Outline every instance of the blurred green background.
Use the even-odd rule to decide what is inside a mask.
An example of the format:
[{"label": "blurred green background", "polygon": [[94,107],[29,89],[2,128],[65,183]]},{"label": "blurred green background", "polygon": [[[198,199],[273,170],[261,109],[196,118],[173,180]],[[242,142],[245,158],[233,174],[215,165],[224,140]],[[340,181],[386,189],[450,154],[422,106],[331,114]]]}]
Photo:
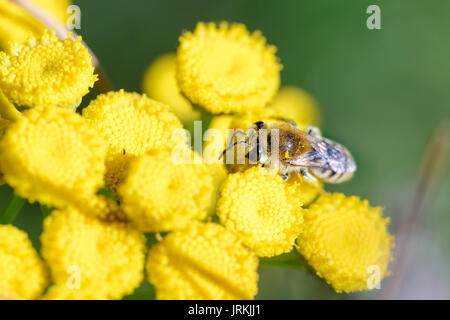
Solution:
[{"label": "blurred green background", "polygon": [[[384,206],[386,215],[392,217],[391,232],[395,233],[400,217],[411,202],[420,166],[428,140],[434,127],[442,120],[450,117],[450,0],[423,1],[419,0],[372,1],[360,0],[338,1],[329,0],[303,1],[230,0],[224,1],[203,0],[199,1],[99,0],[79,0],[73,2],[80,6],[82,14],[80,34],[97,55],[116,89],[140,91],[140,80],[145,68],[158,55],[176,49],[178,37],[183,30],[192,29],[198,21],[217,21],[224,20],[242,22],[251,30],[260,29],[271,44],[278,46],[278,54],[284,67],[282,74],[282,83],[300,86],[310,92],[318,101],[322,110],[324,135],[342,142],[354,153],[359,169],[355,177],[348,183],[327,188],[330,190],[353,194],[369,199],[371,204]],[[450,175],[448,171],[439,189],[435,191],[425,208],[425,218],[408,242],[413,250],[405,272],[392,276],[403,278],[398,298],[450,298],[450,192]],[[381,284],[382,289],[360,294],[337,294],[329,287],[295,266],[272,266],[261,263],[258,299],[330,299],[381,298],[386,281]],[[28,232],[38,248],[42,220],[38,205],[26,205],[27,214],[21,214],[14,223]],[[382,30],[368,30],[366,26],[367,6],[377,3],[381,9]],[[11,192],[8,187],[0,187],[0,208]],[[139,289],[145,292],[150,287],[146,285]]]}]

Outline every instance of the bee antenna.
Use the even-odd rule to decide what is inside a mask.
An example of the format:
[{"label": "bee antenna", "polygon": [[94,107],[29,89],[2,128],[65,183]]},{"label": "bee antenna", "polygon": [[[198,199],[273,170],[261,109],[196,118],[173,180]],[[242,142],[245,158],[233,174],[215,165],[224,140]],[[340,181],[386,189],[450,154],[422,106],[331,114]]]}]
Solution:
[{"label": "bee antenna", "polygon": [[234,138],[237,134],[241,134],[245,136],[247,136],[247,133],[241,130],[236,130],[231,136],[229,140],[231,143],[234,139]]},{"label": "bee antenna", "polygon": [[221,160],[224,155],[225,155],[227,151],[231,149],[235,146],[240,143],[244,143],[248,144],[248,142],[244,140],[241,140],[237,141],[233,144],[228,146],[222,153],[219,157],[218,160]]},{"label": "bee antenna", "polygon": [[[241,134],[247,137],[247,135],[244,131],[240,130],[236,130],[231,136],[229,140],[229,144],[228,146],[222,153],[218,159],[219,160],[223,157],[228,150],[233,147],[239,143],[243,143],[238,141],[234,144],[232,144],[232,142],[237,134]],[[242,140],[240,141],[244,141],[244,142],[246,141]]]}]

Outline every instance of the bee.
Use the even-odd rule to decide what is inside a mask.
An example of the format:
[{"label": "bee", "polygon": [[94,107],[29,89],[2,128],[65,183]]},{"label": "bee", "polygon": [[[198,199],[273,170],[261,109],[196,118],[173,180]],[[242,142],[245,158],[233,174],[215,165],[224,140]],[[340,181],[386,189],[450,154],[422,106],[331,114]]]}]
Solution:
[{"label": "bee", "polygon": [[[243,143],[247,145],[248,149],[246,156],[252,163],[260,163],[264,167],[276,167],[283,179],[287,180],[292,172],[296,172],[312,182],[316,182],[318,178],[328,183],[341,183],[350,179],[356,171],[357,167],[351,153],[342,145],[329,139],[322,137],[319,128],[309,126],[306,132],[301,130],[292,122],[280,121],[269,123],[258,121],[253,124],[246,133],[240,130],[234,132],[228,145],[221,156],[238,144]],[[238,134],[243,134],[244,138],[233,143],[234,137]]]}]

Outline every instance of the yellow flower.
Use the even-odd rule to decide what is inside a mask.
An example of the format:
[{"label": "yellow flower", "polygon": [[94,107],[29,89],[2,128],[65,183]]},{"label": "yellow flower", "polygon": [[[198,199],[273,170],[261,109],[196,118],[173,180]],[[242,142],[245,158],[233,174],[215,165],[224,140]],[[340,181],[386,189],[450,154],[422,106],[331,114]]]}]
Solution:
[{"label": "yellow flower", "polygon": [[43,263],[28,237],[26,233],[11,225],[0,225],[0,296],[11,299],[34,299],[40,296],[49,283],[47,266]]},{"label": "yellow flower", "polygon": [[192,105],[180,92],[176,80],[176,55],[173,53],[168,53],[159,57],[149,66],[144,75],[142,82],[143,92],[149,96],[149,97],[168,105],[173,112],[185,123],[189,123],[200,118],[200,113],[194,110]]},{"label": "yellow flower", "polygon": [[91,59],[91,55],[81,41],[81,36],[74,42],[70,37],[63,41],[58,39],[55,33],[46,32],[39,38],[31,38],[27,44],[13,44],[4,52],[0,52],[0,87],[5,95],[14,105],[23,107],[46,106],[52,105],[74,109],[81,102],[81,98],[87,93],[97,79]]},{"label": "yellow flower", "polygon": [[[25,11],[21,7],[9,0],[0,0],[0,48],[6,48],[9,42],[17,42],[21,43],[26,41],[30,35],[38,35],[42,33],[45,27],[39,22]],[[29,0],[30,3],[36,5],[46,13],[55,18],[60,22],[65,24],[68,16],[67,9],[72,2],[68,0]]]},{"label": "yellow flower", "polygon": [[202,219],[206,217],[212,203],[214,190],[212,173],[204,163],[194,164],[174,163],[170,151],[157,151],[147,155],[139,157],[130,164],[129,172],[123,184],[119,186],[118,191],[123,209],[130,219],[142,230],[148,232],[159,232],[182,228],[192,219]]},{"label": "yellow flower", "polygon": [[251,34],[243,24],[230,24],[223,22],[218,25],[211,23],[203,23],[199,22],[193,32],[185,32],[180,38],[180,42],[177,51],[177,78],[180,89],[192,102],[215,114],[220,113],[239,113],[264,107],[274,96],[279,87],[281,66],[275,54],[277,48],[266,44],[266,40],[258,30]]},{"label": "yellow flower", "polygon": [[71,204],[82,203],[91,198],[103,184],[104,162],[106,151],[105,143],[91,127],[77,114],[71,111],[54,107],[36,107],[25,112],[21,118],[10,125],[0,144],[0,167],[6,182],[14,188],[17,194],[31,201],[38,201],[46,205],[59,207]]},{"label": "yellow flower", "polygon": [[334,193],[332,194],[323,194],[317,201],[313,203],[305,214],[304,231],[297,240],[298,250],[307,259],[309,263],[316,271],[319,276],[324,278],[337,292],[343,291],[348,292],[364,290],[368,290],[368,281],[371,274],[369,268],[377,268],[380,272],[380,280],[388,273],[387,267],[391,259],[391,249],[393,245],[393,237],[388,233],[387,226],[390,218],[382,218],[381,207],[370,207],[367,200],[362,201],[356,196],[346,197],[342,194]]},{"label": "yellow flower", "polygon": [[[119,299],[124,295],[132,293],[143,279],[146,247],[146,240],[143,234],[129,224],[117,221],[104,221],[84,214],[72,208],[67,208],[63,210],[55,210],[44,221],[44,228],[41,237],[42,246],[41,251],[42,255],[49,265],[52,277],[56,285],[66,285],[66,283],[76,286],[78,274],[80,289],[84,290],[83,297],[90,298],[104,298]],[[58,294],[78,297],[67,292]]]},{"label": "yellow flower", "polygon": [[243,247],[234,236],[220,225],[212,223],[192,223],[185,229],[169,233],[164,239],[152,247],[148,255],[146,268],[149,281],[155,286],[157,299],[252,299],[256,295],[258,276],[257,271],[258,261],[255,255],[249,250]]},{"label": "yellow flower", "polygon": [[278,117],[293,120],[296,122],[300,129],[305,130],[309,126],[320,126],[320,116],[317,104],[312,96],[302,89],[292,86],[285,86],[280,89],[273,102],[267,107],[272,110]]},{"label": "yellow flower", "polygon": [[83,109],[82,115],[99,133],[108,143],[109,147],[106,164],[107,170],[105,178],[106,184],[114,191],[118,185],[125,177],[130,160],[153,149],[172,148],[184,141],[185,137],[174,133],[182,131],[182,124],[174,114],[170,112],[167,106],[145,96],[120,90],[101,95],[91,102],[88,107]]},{"label": "yellow flower", "polygon": [[246,246],[254,250],[257,255],[270,257],[290,251],[303,226],[303,214],[302,203],[290,196],[287,185],[281,177],[260,167],[255,167],[242,172],[230,174],[222,185],[221,196],[217,205],[217,213],[222,224],[238,236]]}]

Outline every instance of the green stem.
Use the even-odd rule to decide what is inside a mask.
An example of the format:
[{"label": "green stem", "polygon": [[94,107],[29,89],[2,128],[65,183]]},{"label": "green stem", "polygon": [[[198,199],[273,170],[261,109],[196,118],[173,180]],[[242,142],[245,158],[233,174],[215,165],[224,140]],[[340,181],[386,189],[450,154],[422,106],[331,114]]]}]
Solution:
[{"label": "green stem", "polygon": [[8,224],[12,223],[17,215],[25,204],[26,200],[14,194],[10,197],[10,198],[5,208],[1,211],[0,216],[0,224]]}]

